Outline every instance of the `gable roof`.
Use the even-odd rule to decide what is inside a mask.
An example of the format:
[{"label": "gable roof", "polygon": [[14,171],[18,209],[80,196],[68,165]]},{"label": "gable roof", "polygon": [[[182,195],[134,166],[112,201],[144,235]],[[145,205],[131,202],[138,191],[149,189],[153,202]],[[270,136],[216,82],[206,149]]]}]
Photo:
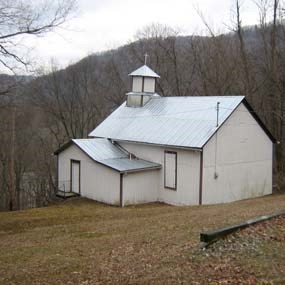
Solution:
[{"label": "gable roof", "polygon": [[136,70],[129,74],[129,76],[140,76],[149,77],[160,78],[160,76],[152,70],[146,65],[144,65],[142,66]]},{"label": "gable roof", "polygon": [[154,100],[150,100],[145,106],[138,108],[130,108],[124,103],[108,117],[96,128],[88,136],[99,137],[107,137],[116,140],[147,143],[178,147],[195,148],[201,148],[213,134],[217,129],[216,124],[217,112],[216,110],[217,102],[220,102],[219,125],[223,123],[244,98],[243,96],[232,96],[214,97],[207,96],[203,97],[163,97]]},{"label": "gable roof", "polygon": [[[234,111],[243,101],[248,108],[249,104],[245,100],[245,96],[212,96],[192,97],[162,97],[158,99],[150,100],[145,106],[138,108],[130,108],[124,103],[91,132],[88,136],[97,137],[105,137],[113,139],[113,140],[162,145],[172,147],[201,149]],[[217,120],[217,109],[216,111],[217,102],[220,102],[219,107],[219,123],[218,127],[216,126]],[[260,124],[270,138],[274,141],[273,137],[263,124]],[[254,118],[258,117],[255,113]],[[263,122],[259,119],[258,123]]]},{"label": "gable roof", "polygon": [[55,154],[58,154],[63,151],[71,145],[74,144],[78,147],[87,155],[93,160],[114,170],[118,171],[122,173],[127,172],[134,172],[146,170],[156,169],[160,169],[161,165],[156,163],[136,158],[129,159],[129,153],[120,148],[111,142],[107,139],[97,138],[93,139],[89,138],[90,139],[74,139],[69,142],[56,151]]}]

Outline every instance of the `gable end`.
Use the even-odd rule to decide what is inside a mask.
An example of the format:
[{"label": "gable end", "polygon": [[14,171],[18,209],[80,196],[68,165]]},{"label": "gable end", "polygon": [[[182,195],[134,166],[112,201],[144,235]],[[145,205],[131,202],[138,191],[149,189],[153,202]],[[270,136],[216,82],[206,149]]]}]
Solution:
[{"label": "gable end", "polygon": [[249,112],[257,122],[259,125],[267,135],[270,139],[272,142],[272,143],[276,144],[277,142],[276,138],[275,138],[266,126],[261,119],[253,109],[250,105],[246,99],[245,98],[242,102]]},{"label": "gable end", "polygon": [[239,107],[241,104],[245,104],[244,105],[248,111],[256,121],[261,128],[262,128],[265,133],[269,138],[272,142],[272,143],[276,144],[278,142],[269,130],[265,125],[261,119],[253,109],[245,98],[236,106],[236,107],[228,117],[223,122],[217,129],[208,139],[203,145],[202,148],[203,149],[204,147],[211,139],[221,127],[224,123],[228,121],[228,120],[232,115]]}]

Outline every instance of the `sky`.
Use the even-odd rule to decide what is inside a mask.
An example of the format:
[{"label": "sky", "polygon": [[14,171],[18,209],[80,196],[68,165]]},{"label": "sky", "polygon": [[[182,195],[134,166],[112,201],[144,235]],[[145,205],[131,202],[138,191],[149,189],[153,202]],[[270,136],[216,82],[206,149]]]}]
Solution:
[{"label": "sky", "polygon": [[[89,54],[115,48],[128,43],[133,40],[136,32],[144,27],[153,23],[157,23],[166,25],[180,29],[182,35],[205,34],[205,27],[196,10],[201,11],[207,21],[214,29],[217,33],[229,31],[229,27],[232,23],[233,15],[234,0],[121,0],[77,0],[77,9],[75,14],[64,26],[40,38],[35,38],[29,37],[24,44],[33,50],[33,58],[38,66],[47,66],[52,61],[62,68],[81,59]],[[258,12],[253,0],[243,0],[241,9],[242,15],[242,23],[245,25],[251,25],[258,22]]]}]

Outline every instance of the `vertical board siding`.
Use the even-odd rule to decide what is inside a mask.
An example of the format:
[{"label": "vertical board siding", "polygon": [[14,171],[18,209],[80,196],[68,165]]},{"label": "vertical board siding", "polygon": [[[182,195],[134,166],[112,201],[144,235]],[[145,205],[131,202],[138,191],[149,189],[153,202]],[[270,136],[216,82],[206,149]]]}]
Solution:
[{"label": "vertical board siding", "polygon": [[155,91],[155,78],[151,78],[145,77],[144,80],[144,90],[142,91],[146,92],[150,92],[154,93]]},{"label": "vertical board siding", "polygon": [[143,82],[141,81],[143,81],[142,77],[133,77],[132,90],[134,92],[142,92],[142,86]]},{"label": "vertical board siding", "polygon": [[161,172],[158,170],[154,170],[152,171],[148,171],[132,173],[123,176],[123,197],[124,205],[127,205],[145,203],[154,202],[158,201],[159,174]]},{"label": "vertical board siding", "polygon": [[97,163],[92,160],[75,145],[71,145],[71,146],[62,152],[58,156],[58,164],[59,168],[58,171],[59,181],[66,181],[70,180],[70,160],[72,159],[80,161],[81,171],[81,196],[92,199],[97,201],[106,203],[114,205],[120,205],[120,173]]},{"label": "vertical board siding", "polygon": [[[261,196],[272,193],[272,142],[247,110],[242,103],[228,120],[221,128],[216,135],[211,138],[204,148],[203,181],[203,196],[202,203],[206,204],[221,203]],[[216,168],[217,178],[215,178],[215,170]]]},{"label": "vertical board siding", "polygon": [[[136,144],[121,142],[122,147],[140,158],[162,164],[162,170],[148,171],[126,174],[120,181],[120,173],[97,163],[92,160],[77,147],[73,145],[61,152],[58,156],[58,181],[71,181],[71,175],[70,168],[72,159],[80,161],[81,195],[99,201],[115,205],[126,204],[124,205],[158,201],[176,205],[192,205],[221,203],[261,196],[272,193],[272,155],[273,145],[271,141],[242,103],[203,148],[203,155],[199,151],[176,149],[152,145]],[[175,185],[176,191],[165,188],[165,181],[167,185]],[[123,185],[122,197],[120,195],[120,185]],[[175,161],[173,153],[177,153]]]},{"label": "vertical board siding", "polygon": [[143,107],[149,100],[150,102],[151,96],[145,95],[144,95],[142,97],[142,103]]},{"label": "vertical board siding", "polygon": [[142,101],[141,103],[143,96],[129,95],[128,94],[127,101],[127,105],[130,107],[138,107],[142,105]]},{"label": "vertical board siding", "polygon": [[[170,149],[172,148],[166,149],[159,146],[126,143],[124,142],[119,142],[123,147],[140,158],[152,161],[158,163],[162,165],[162,169],[158,171],[158,201],[163,202],[174,205],[199,205],[199,184],[200,162],[200,153],[197,151],[188,150]],[[177,152],[177,157],[180,159],[177,159],[177,191],[172,191],[174,190],[164,188],[164,151],[170,151]]]}]

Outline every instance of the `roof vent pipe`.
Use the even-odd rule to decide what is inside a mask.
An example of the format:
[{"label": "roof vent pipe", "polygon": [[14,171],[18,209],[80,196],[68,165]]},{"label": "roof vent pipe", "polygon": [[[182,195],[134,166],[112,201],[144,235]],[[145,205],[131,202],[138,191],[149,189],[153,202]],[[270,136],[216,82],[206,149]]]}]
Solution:
[{"label": "roof vent pipe", "polygon": [[217,102],[217,104],[216,108],[217,114],[216,127],[220,126],[219,125],[219,108],[220,102]]}]

